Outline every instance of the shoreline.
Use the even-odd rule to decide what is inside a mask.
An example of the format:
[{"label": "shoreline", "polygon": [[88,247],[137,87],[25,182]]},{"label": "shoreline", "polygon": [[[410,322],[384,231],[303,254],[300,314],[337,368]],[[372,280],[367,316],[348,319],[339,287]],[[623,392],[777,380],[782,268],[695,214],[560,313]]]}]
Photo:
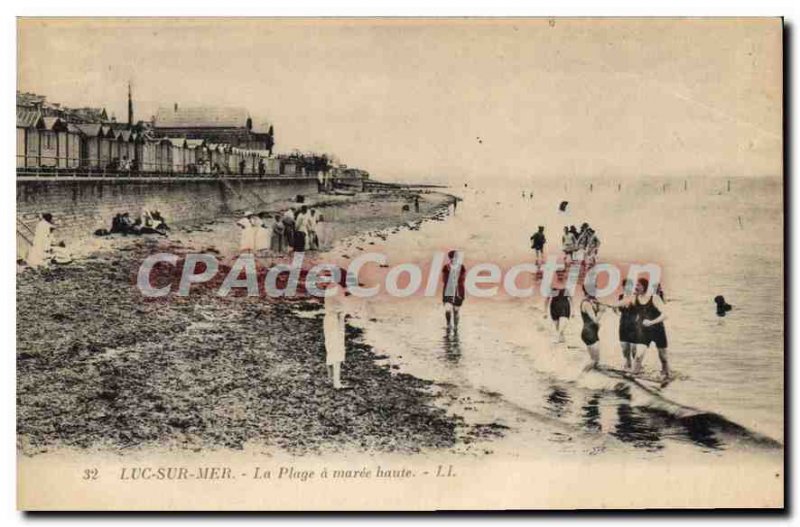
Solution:
[{"label": "shoreline", "polygon": [[[309,300],[265,301],[243,297],[220,300],[209,293],[165,302],[146,302],[134,292],[131,271],[144,255],[163,249],[188,252],[194,240],[220,227],[220,240],[230,240],[229,218],[219,217],[210,229],[196,230],[197,225],[177,226],[167,239],[131,238],[68,264],[18,274],[17,416],[18,448],[26,456],[61,448],[97,448],[120,452],[150,447],[194,450],[212,448],[240,449],[250,442],[296,454],[353,448],[370,452],[410,452],[455,447],[461,418],[433,404],[432,383],[378,364],[380,358],[362,339],[361,330],[348,323],[346,335],[348,355],[343,368],[343,380],[353,388],[339,393],[329,386],[325,373],[321,314],[308,314],[321,304]],[[408,194],[407,190],[312,204],[322,212],[351,218],[334,227],[330,242],[346,245],[352,238],[377,233],[384,235],[442,217],[453,197],[443,193],[422,193],[420,213],[401,211]]]}]

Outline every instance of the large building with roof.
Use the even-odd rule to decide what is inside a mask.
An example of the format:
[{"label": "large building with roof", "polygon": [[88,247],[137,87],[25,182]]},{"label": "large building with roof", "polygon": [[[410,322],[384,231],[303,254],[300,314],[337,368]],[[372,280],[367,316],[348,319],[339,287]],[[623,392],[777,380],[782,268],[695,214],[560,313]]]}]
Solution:
[{"label": "large building with roof", "polygon": [[209,143],[221,143],[244,149],[272,151],[274,144],[274,127],[268,123],[255,123],[245,108],[235,107],[213,107],[209,106],[189,107],[180,107],[176,104],[171,107],[163,107],[158,110],[153,123],[153,131],[160,136],[204,140]]}]

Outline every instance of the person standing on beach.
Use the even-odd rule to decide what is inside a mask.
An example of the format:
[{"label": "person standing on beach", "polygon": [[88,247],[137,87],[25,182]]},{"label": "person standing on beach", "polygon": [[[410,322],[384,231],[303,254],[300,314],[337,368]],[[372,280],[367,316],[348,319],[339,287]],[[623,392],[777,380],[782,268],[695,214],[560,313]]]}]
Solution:
[{"label": "person standing on beach", "polygon": [[576,249],[575,253],[576,255],[575,260],[578,260],[582,262],[586,259],[587,255],[587,247],[589,239],[590,233],[590,228],[588,223],[584,222],[581,226],[580,231],[576,237]]},{"label": "person standing on beach", "polygon": [[550,317],[554,324],[557,335],[557,340],[561,343],[565,342],[565,332],[568,321],[572,314],[572,298],[568,295],[565,287],[563,283],[555,284],[552,293],[546,297],[544,306],[545,310],[544,318]]},{"label": "person standing on beach", "polygon": [[333,283],[337,290],[335,294],[331,295],[326,294],[324,302],[324,312],[323,327],[326,356],[326,366],[329,380],[333,383],[333,388],[338,390],[347,387],[341,383],[341,368],[346,356],[345,333],[345,312],[343,299],[344,290]]},{"label": "person standing on beach", "polygon": [[274,222],[271,229],[270,250],[273,254],[283,254],[285,251],[285,226],[280,215],[276,214],[274,217]]},{"label": "person standing on beach", "polygon": [[307,207],[303,205],[297,215],[295,221],[295,227],[294,248],[295,252],[304,252],[308,247],[308,212]]},{"label": "person standing on beach", "polygon": [[26,261],[29,267],[35,268],[45,263],[47,259],[50,255],[52,242],[52,232],[55,228],[51,213],[43,213],[35,228],[33,240]]},{"label": "person standing on beach", "polygon": [[[342,284],[328,282],[317,286],[325,291],[323,327],[325,351],[326,355],[325,361],[329,379],[336,390],[350,388],[341,382],[341,370],[346,358],[346,315],[354,314],[367,319],[369,315],[369,308],[366,300],[354,299]],[[330,288],[336,288],[332,292]]]},{"label": "person standing on beach", "polygon": [[466,269],[464,265],[460,254],[455,249],[448,252],[448,260],[445,264],[442,270],[442,276],[444,284],[442,301],[445,308],[445,315],[448,333],[452,328],[454,332],[458,330],[459,316],[459,312],[465,298],[465,285]]},{"label": "person standing on beach", "polygon": [[243,253],[246,252],[252,252],[254,248],[255,229],[251,219],[254,214],[250,211],[246,211],[241,219],[236,222],[236,225],[241,229],[239,250]]},{"label": "person standing on beach", "polygon": [[531,239],[532,248],[535,252],[536,263],[538,263],[542,260],[543,254],[543,250],[546,243],[546,239],[544,233],[544,227],[539,225],[538,231],[531,236],[530,241]]},{"label": "person standing on beach", "polygon": [[319,250],[319,241],[317,233],[317,217],[316,210],[311,208],[307,217],[307,222],[308,238],[307,245],[310,250]]},{"label": "person standing on beach", "polygon": [[263,213],[255,214],[251,217],[251,222],[253,227],[253,231],[254,245],[253,249],[256,254],[260,254],[269,249],[270,241],[270,237],[262,217],[267,214],[262,212]]},{"label": "person standing on beach", "polygon": [[668,379],[671,374],[668,359],[668,342],[664,322],[667,318],[665,305],[663,300],[651,290],[649,280],[642,278],[637,281],[635,294],[631,303],[636,314],[636,343],[643,346],[642,352],[637,355],[633,370],[637,373],[641,371],[644,354],[651,343],[655,344],[658,350],[659,359],[661,363],[661,373],[664,379]]},{"label": "person standing on beach", "polygon": [[317,225],[316,229],[317,239],[317,249],[324,247],[328,240],[329,235],[328,232],[330,229],[329,223],[325,221],[325,217],[321,214],[317,214]]},{"label": "person standing on beach", "polygon": [[595,230],[591,228],[587,228],[587,234],[585,256],[585,260],[587,267],[591,267],[596,264],[597,256],[599,249],[600,241],[596,234]]},{"label": "person standing on beach", "polygon": [[566,225],[564,228],[564,233],[562,236],[562,251],[564,252],[564,256],[565,264],[569,264],[573,261],[573,257],[576,247],[576,240],[574,235]]},{"label": "person standing on beach", "polygon": [[581,334],[581,339],[587,347],[590,360],[584,370],[585,371],[597,368],[599,361],[600,348],[599,347],[599,323],[601,312],[601,307],[596,297],[588,292],[584,289],[584,297],[581,302],[581,315],[583,323],[583,328]]},{"label": "person standing on beach", "polygon": [[285,244],[287,248],[294,246],[295,217],[295,209],[291,207],[285,211],[283,216],[282,221],[284,225],[285,239]]}]

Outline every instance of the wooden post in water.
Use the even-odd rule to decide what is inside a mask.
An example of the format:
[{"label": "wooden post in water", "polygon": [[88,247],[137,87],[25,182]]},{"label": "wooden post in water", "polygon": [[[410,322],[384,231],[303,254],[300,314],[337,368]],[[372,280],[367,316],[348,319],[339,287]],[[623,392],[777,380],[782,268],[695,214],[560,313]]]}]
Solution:
[{"label": "wooden post in water", "polygon": [[730,192],[731,188],[731,184],[730,180],[727,180],[727,192]]},{"label": "wooden post in water", "polygon": [[738,216],[738,221],[740,229],[743,229],[743,223],[741,215]]},{"label": "wooden post in water", "polygon": [[593,190],[593,183],[590,183],[590,192],[594,191]]},{"label": "wooden post in water", "polygon": [[688,190],[688,182],[686,179],[684,182],[684,191]]},{"label": "wooden post in water", "polygon": [[621,191],[621,183],[618,183],[618,192]]}]

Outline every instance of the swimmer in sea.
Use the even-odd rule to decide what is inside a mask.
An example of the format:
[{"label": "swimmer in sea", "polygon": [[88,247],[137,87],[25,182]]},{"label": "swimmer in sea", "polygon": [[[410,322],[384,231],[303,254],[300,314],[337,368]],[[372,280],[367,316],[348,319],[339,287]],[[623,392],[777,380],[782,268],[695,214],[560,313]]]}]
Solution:
[{"label": "swimmer in sea", "polygon": [[716,312],[717,316],[721,317],[725,317],[727,313],[732,310],[732,306],[726,302],[724,297],[718,294],[714,299],[716,306]]}]

